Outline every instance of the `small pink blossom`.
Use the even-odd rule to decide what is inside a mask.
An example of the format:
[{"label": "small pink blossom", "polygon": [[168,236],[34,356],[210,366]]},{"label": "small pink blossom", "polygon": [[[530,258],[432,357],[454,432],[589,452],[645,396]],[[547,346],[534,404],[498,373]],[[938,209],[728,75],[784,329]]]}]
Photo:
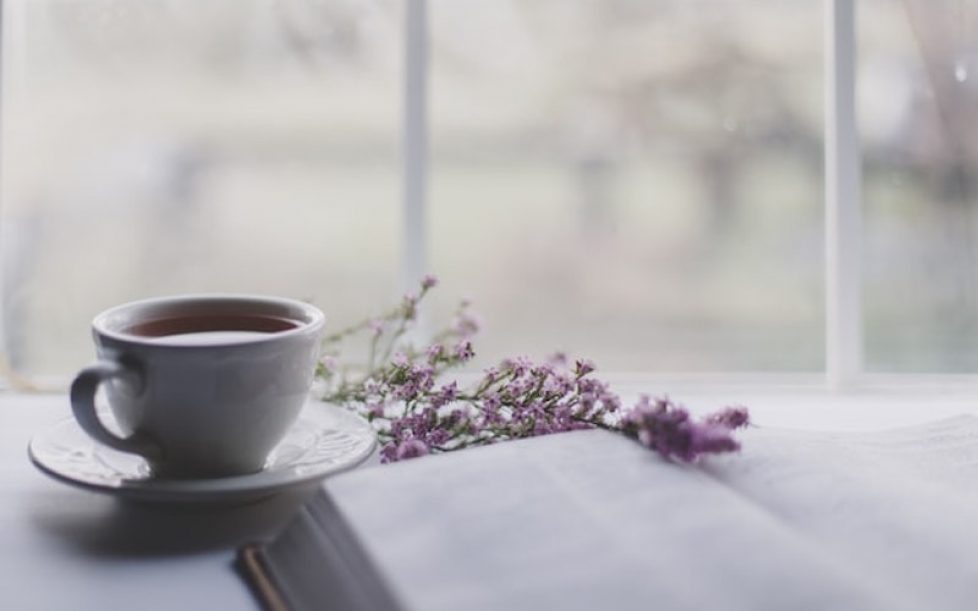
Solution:
[{"label": "small pink blossom", "polygon": [[389,452],[382,456],[382,462],[391,462],[395,460],[401,460],[420,457],[429,454],[430,449],[425,443],[415,437],[404,441],[397,445],[391,457]]},{"label": "small pink blossom", "polygon": [[546,362],[555,367],[566,367],[569,361],[567,355],[563,351],[559,351],[553,353],[546,358]]},{"label": "small pink blossom", "polygon": [[578,359],[575,363],[575,367],[574,372],[579,376],[583,376],[587,375],[591,373],[596,370],[594,363],[587,359]]},{"label": "small pink blossom", "polygon": [[369,419],[379,418],[384,416],[384,404],[380,402],[372,402],[366,404],[365,408]]},{"label": "small pink blossom", "polygon": [[750,421],[748,410],[744,407],[740,406],[734,406],[732,407],[727,407],[722,410],[707,417],[705,422],[722,426],[731,429],[736,429],[749,425]]},{"label": "small pink blossom", "polygon": [[427,348],[426,353],[427,359],[429,363],[433,364],[439,360],[443,356],[444,352],[444,345],[436,343],[431,345]]},{"label": "small pink blossom", "polygon": [[463,338],[470,338],[478,334],[482,327],[482,323],[478,316],[472,313],[464,309],[457,314],[452,326],[454,333]]},{"label": "small pink blossom", "polygon": [[334,374],[339,368],[339,363],[336,357],[331,355],[326,355],[321,358],[320,363],[324,371],[330,374]]},{"label": "small pink blossom", "polygon": [[382,334],[384,330],[384,324],[383,320],[379,319],[371,319],[367,324],[369,328],[376,337]]},{"label": "small pink blossom", "polygon": [[456,358],[460,361],[464,362],[474,358],[474,350],[471,341],[465,340],[456,345],[454,352]]},{"label": "small pink blossom", "polygon": [[731,436],[731,428],[716,422],[717,415],[709,416],[700,422],[692,420],[687,410],[665,398],[658,399],[653,403],[647,395],[643,395],[635,406],[624,415],[621,421],[621,431],[636,439],[643,445],[657,452],[665,458],[675,458],[685,462],[694,462],[705,454],[731,452],[740,449],[739,443]]}]

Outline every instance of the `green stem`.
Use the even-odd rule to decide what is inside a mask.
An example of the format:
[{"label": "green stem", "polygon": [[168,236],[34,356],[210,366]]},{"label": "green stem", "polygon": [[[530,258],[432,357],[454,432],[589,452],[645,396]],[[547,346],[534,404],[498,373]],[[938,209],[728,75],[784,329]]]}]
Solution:
[{"label": "green stem", "polygon": [[379,341],[380,337],[380,333],[374,333],[370,343],[368,359],[367,370],[367,374],[373,371],[374,367],[376,352],[377,345]]}]

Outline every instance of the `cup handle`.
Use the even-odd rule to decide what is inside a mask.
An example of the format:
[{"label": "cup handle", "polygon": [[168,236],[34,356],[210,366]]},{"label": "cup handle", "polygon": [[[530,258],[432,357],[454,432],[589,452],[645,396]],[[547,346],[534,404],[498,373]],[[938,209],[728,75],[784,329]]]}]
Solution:
[{"label": "cup handle", "polygon": [[96,392],[102,383],[115,378],[126,380],[136,388],[142,387],[142,379],[139,373],[133,368],[115,360],[101,360],[79,371],[71,386],[70,399],[74,417],[80,426],[87,434],[100,443],[120,451],[137,454],[155,462],[162,457],[162,452],[158,444],[152,440],[144,433],[137,432],[127,438],[119,437],[107,429],[98,417],[95,401]]}]

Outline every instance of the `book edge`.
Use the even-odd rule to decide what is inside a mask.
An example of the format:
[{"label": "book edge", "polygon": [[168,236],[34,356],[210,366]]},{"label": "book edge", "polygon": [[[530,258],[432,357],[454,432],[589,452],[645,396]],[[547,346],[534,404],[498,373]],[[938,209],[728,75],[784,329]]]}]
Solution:
[{"label": "book edge", "polygon": [[265,611],[292,611],[282,594],[281,587],[270,571],[266,561],[265,552],[266,543],[248,543],[238,549],[234,563],[236,570],[249,587],[249,589]]}]

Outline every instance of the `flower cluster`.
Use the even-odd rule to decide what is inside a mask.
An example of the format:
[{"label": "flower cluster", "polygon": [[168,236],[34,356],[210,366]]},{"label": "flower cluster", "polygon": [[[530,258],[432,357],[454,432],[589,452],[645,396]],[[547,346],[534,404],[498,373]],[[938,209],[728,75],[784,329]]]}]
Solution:
[{"label": "flower cluster", "polygon": [[732,431],[750,423],[746,407],[729,407],[700,421],[694,421],[686,409],[676,405],[664,398],[651,401],[647,395],[643,395],[635,406],[621,419],[620,430],[626,435],[637,439],[640,443],[667,458],[673,457],[690,463],[703,454],[735,451],[740,448],[739,443],[731,436]]},{"label": "flower cluster", "polygon": [[[525,357],[507,359],[483,372],[480,378],[466,390],[455,381],[440,383],[443,372],[471,361],[475,354],[471,339],[482,324],[463,301],[449,327],[435,334],[425,350],[417,350],[403,341],[406,331],[416,318],[419,301],[438,283],[434,277],[426,276],[417,295],[407,295],[398,308],[343,330],[326,338],[326,352],[318,370],[324,401],[349,406],[373,423],[380,439],[383,463],[508,440],[585,429],[599,428],[628,436],[666,458],[692,462],[705,454],[735,451],[740,446],[730,433],[750,421],[745,407],[728,408],[695,422],[685,408],[665,399],[652,400],[644,396],[631,409],[623,409],[620,398],[604,382],[594,377],[595,364],[583,359],[570,364],[566,356],[558,353],[540,364]],[[365,331],[371,339],[367,366],[361,370],[339,365],[337,346],[347,337]]]}]

